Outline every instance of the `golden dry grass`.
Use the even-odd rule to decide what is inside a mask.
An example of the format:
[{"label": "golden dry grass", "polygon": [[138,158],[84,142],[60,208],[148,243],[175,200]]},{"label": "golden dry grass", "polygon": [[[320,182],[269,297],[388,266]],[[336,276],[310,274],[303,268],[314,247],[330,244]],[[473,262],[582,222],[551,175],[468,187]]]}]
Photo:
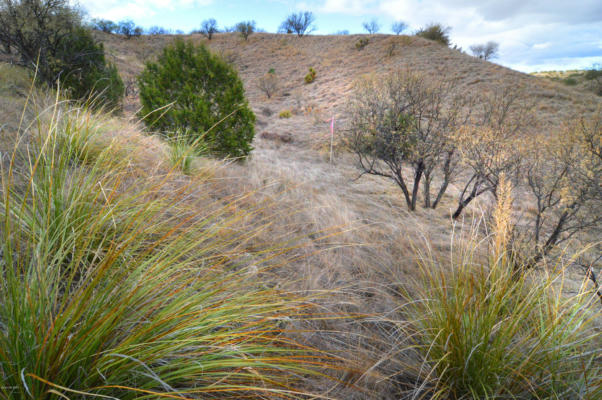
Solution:
[{"label": "golden dry grass", "polygon": [[[460,81],[459,89],[467,92],[492,90],[501,82],[521,87],[541,102],[538,117],[552,126],[576,110],[593,113],[602,102],[597,97],[477,59],[420,38],[404,36],[372,35],[366,47],[358,51],[354,45],[362,35],[297,37],[271,34],[253,34],[246,43],[234,34],[218,34],[210,42],[198,35],[189,36],[193,41],[205,43],[236,65],[244,82],[251,105],[258,117],[253,155],[244,165],[199,158],[194,161],[195,175],[180,175],[171,185],[175,188],[183,184],[194,188],[185,201],[209,213],[230,202],[233,214],[240,208],[251,212],[230,229],[254,234],[244,243],[237,243],[228,255],[233,263],[242,262],[252,265],[255,255],[278,245],[291,248],[286,254],[273,254],[271,275],[265,277],[265,285],[316,295],[315,310],[329,317],[290,324],[299,330],[296,339],[348,360],[332,372],[342,383],[314,379],[305,385],[312,391],[343,399],[398,398],[415,377],[403,372],[410,356],[401,351],[406,339],[396,324],[399,319],[400,289],[410,290],[418,267],[414,247],[428,242],[434,255],[448,254],[454,223],[448,218],[459,188],[452,187],[437,211],[419,209],[415,214],[407,212],[397,187],[377,177],[359,177],[352,156],[336,150],[333,164],[329,159],[329,118],[335,115],[337,130],[345,121],[344,108],[354,80],[362,75],[386,72],[398,68],[417,69],[426,74],[445,74]],[[173,36],[146,36],[128,40],[98,33],[130,88],[125,117],[132,117],[138,106],[134,81],[146,61],[155,57]],[[107,120],[105,138],[121,142],[135,160],[132,164],[163,173],[170,167],[166,159],[166,145],[156,137],[146,135],[135,119],[116,118]],[[268,100],[255,84],[272,67],[282,83],[279,92]],[[485,199],[474,203],[465,221],[477,220],[488,203]],[[306,85],[302,79],[310,66],[318,72],[315,82]],[[292,118],[277,118],[281,110],[292,110]],[[468,223],[456,225],[457,230],[471,230]]]},{"label": "golden dry grass", "polygon": [[[295,244],[286,262],[275,260],[278,286],[328,295],[318,301],[317,309],[342,317],[304,323],[300,327],[318,330],[300,335],[303,341],[348,359],[338,377],[353,387],[339,385],[332,389],[332,382],[312,382],[309,387],[339,398],[397,398],[413,376],[402,373],[410,355],[398,352],[405,339],[392,322],[398,318],[399,290],[407,287],[416,278],[417,264],[413,246],[429,243],[434,254],[443,255],[449,252],[453,224],[448,215],[459,189],[453,186],[437,211],[419,210],[412,214],[407,212],[396,186],[379,178],[365,176],[359,179],[351,156],[335,148],[333,164],[329,162],[330,145],[329,118],[335,116],[337,130],[345,124],[345,105],[354,81],[361,76],[409,68],[428,75],[443,75],[459,81],[458,90],[468,93],[490,91],[503,84],[522,89],[534,100],[539,101],[538,118],[547,127],[556,125],[575,112],[594,113],[602,101],[594,95],[573,90],[561,84],[520,73],[461,53],[420,38],[405,36],[373,35],[361,51],[354,44],[366,35],[295,37],[291,35],[254,34],[245,42],[235,34],[218,34],[210,41],[199,35],[190,35],[185,38],[207,45],[236,66],[244,83],[250,103],[258,118],[252,158],[242,165],[199,160],[200,168],[215,177],[210,191],[217,199],[248,194],[240,206],[253,208],[262,203],[261,211],[238,229],[252,229],[260,219],[271,221],[269,228],[258,231],[249,247],[260,249],[276,242]],[[146,61],[156,56],[174,38],[169,36],[143,37],[125,40],[117,36],[99,34],[127,82],[132,83]],[[280,90],[269,100],[257,86],[258,79],[273,68],[280,81]],[[476,221],[489,203],[484,198],[471,207],[465,221]],[[135,90],[131,90],[125,112],[132,113],[138,106]],[[317,71],[314,83],[306,84],[303,79],[309,67]],[[291,110],[292,118],[278,118],[281,110]],[[457,225],[455,229],[470,229],[471,223]],[[322,232],[340,232],[324,239]],[[580,282],[583,276],[575,275],[575,283]]]},{"label": "golden dry grass", "polygon": [[[427,75],[444,75],[451,79],[459,79],[458,89],[467,93],[489,91],[503,84],[523,89],[533,100],[542,102],[538,117],[547,123],[556,124],[576,111],[595,112],[602,100],[591,93],[584,93],[561,84],[518,72],[462,53],[421,38],[408,36],[374,35],[310,36],[300,38],[292,35],[258,33],[250,36],[248,41],[242,40],[236,33],[217,34],[211,41],[200,35],[188,35],[183,37],[197,43],[204,43],[236,66],[243,80],[252,107],[258,114],[262,106],[270,107],[276,114],[283,109],[299,109],[299,117],[288,121],[277,121],[277,118],[261,119],[267,130],[293,130],[302,135],[307,131],[319,130],[314,123],[314,114],[308,118],[302,110],[309,107],[320,112],[324,120],[331,116],[344,117],[344,106],[353,82],[362,75],[389,72],[398,68],[416,70]],[[97,33],[115,62],[126,82],[132,82],[143,67],[145,62],[157,56],[165,45],[174,40],[174,36],[144,36],[127,40],[119,36]],[[257,86],[258,79],[268,72],[272,67],[281,81],[281,90],[269,101]],[[304,78],[309,67],[313,67],[317,73],[316,81],[305,85]],[[360,51],[354,46],[360,38],[367,38],[370,42]]]}]

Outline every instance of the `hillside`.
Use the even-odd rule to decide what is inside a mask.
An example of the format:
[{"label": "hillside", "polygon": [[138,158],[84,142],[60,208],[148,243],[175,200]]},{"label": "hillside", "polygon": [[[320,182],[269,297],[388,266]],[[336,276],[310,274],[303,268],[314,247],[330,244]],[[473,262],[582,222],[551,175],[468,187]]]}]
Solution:
[{"label": "hillside", "polygon": [[[197,34],[185,38],[207,45],[237,67],[244,82],[250,103],[258,118],[253,156],[245,165],[232,165],[219,171],[227,186],[217,185],[231,195],[251,190],[278,199],[275,211],[280,218],[266,233],[265,240],[303,235],[305,258],[296,266],[283,272],[284,276],[305,288],[313,290],[336,290],[336,295],[323,306],[330,311],[386,316],[399,301],[398,290],[412,282],[416,274],[415,247],[428,242],[436,257],[445,257],[449,250],[453,232],[470,231],[489,203],[488,198],[474,204],[463,223],[457,224],[450,221],[449,214],[459,189],[454,184],[438,210],[432,211],[421,209],[414,213],[407,212],[397,186],[379,177],[363,176],[360,180],[352,156],[335,147],[333,164],[329,159],[329,119],[335,116],[337,133],[346,126],[345,103],[355,80],[365,74],[380,74],[400,69],[412,69],[428,76],[441,75],[458,80],[458,90],[464,93],[487,92],[505,84],[521,91],[537,103],[537,117],[543,130],[557,128],[570,116],[576,114],[593,115],[601,111],[602,98],[544,79],[525,74],[481,60],[417,37],[384,35],[312,36],[299,38],[292,35],[254,34],[246,42],[235,34],[218,34],[210,41]],[[397,373],[406,356],[392,356],[401,339],[389,325],[388,318],[377,317],[360,325],[335,322],[320,324],[320,329],[349,333],[313,337],[311,343],[357,360],[361,372],[344,374],[346,380],[371,391],[374,398],[395,398],[406,386],[408,377],[403,374],[392,380],[383,380],[385,376]],[[99,34],[130,88],[126,109],[131,114],[138,106],[135,89],[135,75],[141,71],[146,60],[152,60],[173,37],[167,36],[149,36],[126,40],[114,35]],[[281,83],[280,90],[269,100],[257,87],[258,79],[273,68]],[[310,238],[331,227],[342,227],[346,232],[335,239],[337,249],[322,253],[327,246]],[[333,394],[345,398],[365,398],[368,394],[345,390]],[[303,79],[310,66],[317,71],[317,79],[311,84],[305,84]],[[570,271],[575,292],[584,278],[581,272]],[[288,209],[299,209],[293,217],[280,211],[283,204]],[[282,110],[292,110],[292,118],[278,118]],[[356,44],[363,37],[370,42],[359,51]]]},{"label": "hillside", "polygon": [[[200,35],[189,35],[183,37],[196,43],[204,43],[237,67],[244,82],[251,104],[260,116],[262,107],[268,107],[276,113],[285,109],[296,109],[301,115],[303,110],[311,110],[309,118],[294,118],[294,124],[296,132],[319,131],[312,122],[330,118],[331,114],[344,118],[344,104],[354,81],[365,74],[378,74],[399,69],[408,69],[432,76],[442,76],[459,81],[458,89],[467,92],[479,92],[491,90],[500,85],[510,85],[527,93],[530,98],[540,103],[538,113],[541,120],[554,125],[572,113],[582,111],[588,113],[595,112],[602,101],[598,96],[581,92],[560,84],[509,69],[442,46],[435,42],[413,36],[369,35],[301,36],[260,33],[250,36],[247,42],[234,33],[217,35],[210,41]],[[119,36],[97,33],[134,94],[136,74],[142,70],[145,61],[151,60],[159,54],[163,46],[173,40],[174,36],[144,36],[127,40]],[[280,79],[282,86],[278,94],[269,101],[257,87],[257,79],[273,68]],[[279,130],[286,121],[279,121],[276,115],[269,119],[261,118],[266,130]],[[302,81],[310,66],[317,70],[317,80],[308,86]],[[368,44],[359,51],[356,45],[361,38],[368,39]]]},{"label": "hillside", "polygon": [[[124,116],[92,115],[78,109],[52,111],[52,95],[35,93],[35,113],[26,108],[24,127],[36,128],[36,111],[48,114],[40,126],[72,113],[93,124],[90,145],[93,161],[68,159],[65,186],[78,193],[71,175],[84,176],[97,167],[95,156],[108,165],[119,164],[118,174],[104,173],[97,187],[94,174],[85,189],[102,205],[108,227],[127,219],[126,209],[137,202],[157,201],[158,215],[149,214],[151,228],[144,244],[182,229],[190,234],[181,248],[202,248],[201,254],[175,253],[177,269],[166,271],[167,283],[159,282],[156,291],[176,296],[187,312],[196,312],[179,291],[195,295],[179,274],[192,282],[199,276],[192,267],[209,265],[210,285],[216,285],[218,299],[201,310],[218,310],[209,319],[249,306],[248,314],[234,312],[231,320],[213,325],[203,334],[209,337],[224,326],[248,323],[252,334],[257,320],[271,324],[264,343],[288,343],[289,339],[320,350],[319,371],[325,375],[309,375],[306,370],[295,371],[284,389],[307,390],[321,398],[360,399],[430,398],[437,386],[436,367],[415,349],[430,332],[415,331],[406,306],[433,294],[425,283],[443,285],[459,263],[467,270],[490,263],[490,243],[483,238],[491,226],[484,214],[493,207],[492,195],[474,202],[459,222],[449,218],[461,188],[453,183],[438,209],[408,211],[397,186],[384,178],[359,174],[354,157],[336,144],[330,159],[330,118],[334,116],[337,136],[348,121],[344,107],[355,80],[364,74],[380,74],[401,68],[457,79],[460,93],[485,92],[508,84],[537,101],[537,116],[543,130],[560,127],[566,118],[576,113],[591,116],[601,112],[602,98],[556,83],[505,68],[416,37],[379,35],[313,36],[298,38],[291,35],[253,34],[246,43],[235,34],[217,34],[211,42],[196,34],[186,38],[208,45],[238,68],[257,119],[255,149],[249,159],[240,163],[195,157],[191,175],[174,171],[169,162],[169,144],[147,131],[134,115],[139,106],[135,79],[147,60],[152,60],[173,36],[146,36],[129,39],[95,32],[128,85]],[[564,335],[563,307],[567,307],[579,327],[582,309],[561,301],[563,293],[574,294],[592,286],[581,270],[569,269],[562,277],[537,270],[528,279],[543,279],[553,295],[521,304],[540,306],[552,315],[554,331]],[[18,132],[27,91],[27,78],[3,64],[0,89],[2,133]],[[253,312],[271,291],[302,296],[297,314],[277,308],[263,314]],[[466,300],[458,301],[461,327],[472,321],[473,289],[488,286],[461,279],[455,289],[468,287]],[[273,67],[283,86],[270,100],[257,88],[257,80]],[[245,338],[237,331],[218,338],[207,347],[239,350],[245,362]],[[510,335],[510,347],[520,360],[523,343],[546,343],[538,325],[523,342]],[[15,193],[27,192],[28,157],[16,158],[20,173]],[[115,206],[105,194],[106,186],[127,194],[129,186],[140,191]],[[551,365],[575,355],[556,347],[540,351]],[[477,331],[477,348],[494,342],[503,325],[495,314],[491,319],[494,334],[484,340]],[[252,381],[263,369],[243,363],[233,374],[235,384],[239,373]],[[14,144],[29,156],[29,134],[17,143],[0,141],[0,152],[7,153]],[[288,398],[292,392],[261,393],[239,393],[245,398]],[[511,300],[533,292],[519,279],[520,285],[504,297]],[[429,281],[422,274],[426,266],[437,266],[442,276]],[[587,316],[583,329],[600,322],[598,307]],[[311,66],[318,72],[315,82],[305,85],[303,78]],[[527,322],[546,320],[547,316],[527,311]],[[217,384],[231,376],[216,366]],[[475,309],[477,316],[491,302],[488,295]],[[206,378],[200,361],[199,374],[211,390],[213,375]],[[141,361],[140,376],[155,377]],[[355,45],[361,37],[370,41],[361,51]],[[535,357],[532,374],[538,378],[541,369]],[[154,386],[172,392],[157,376]],[[278,118],[283,110],[291,110],[292,118]],[[194,350],[190,358],[206,355],[204,350]],[[130,226],[144,226],[147,221],[135,219]],[[3,156],[3,172],[13,163]],[[117,232],[134,243],[139,237]],[[156,362],[158,371],[166,365],[163,358]],[[151,304],[149,314],[162,307]],[[250,352],[255,338],[249,333]],[[552,342],[560,339],[546,331]],[[594,379],[600,369],[591,368]],[[303,355],[292,362],[304,363]],[[208,365],[213,354],[207,350]]]},{"label": "hillside", "polygon": [[598,96],[602,96],[602,72],[598,69],[592,69],[588,70],[579,70],[557,71],[543,71],[531,73],[531,75],[547,79],[587,92],[591,92],[597,94]]}]

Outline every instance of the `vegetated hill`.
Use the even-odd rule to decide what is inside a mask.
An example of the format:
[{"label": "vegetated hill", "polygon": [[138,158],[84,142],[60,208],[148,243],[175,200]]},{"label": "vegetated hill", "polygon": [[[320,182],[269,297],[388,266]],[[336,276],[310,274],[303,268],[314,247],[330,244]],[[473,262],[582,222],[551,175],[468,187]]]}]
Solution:
[{"label": "vegetated hill", "polygon": [[[311,334],[311,344],[342,355],[355,362],[340,378],[356,385],[353,389],[337,388],[331,395],[342,398],[399,398],[413,376],[399,371],[407,370],[408,353],[397,351],[403,340],[392,321],[401,317],[392,310],[399,304],[398,289],[405,290],[416,275],[415,249],[427,245],[435,257],[448,257],[454,231],[470,230],[471,222],[455,225],[448,216],[460,188],[452,186],[438,209],[407,212],[399,188],[387,180],[370,176],[359,178],[352,157],[336,147],[331,161],[330,117],[334,117],[337,133],[346,126],[345,104],[355,81],[363,75],[381,74],[405,68],[432,77],[444,76],[458,81],[457,90],[467,94],[491,91],[504,85],[514,88],[536,103],[537,117],[544,130],[558,128],[570,116],[600,113],[602,98],[555,82],[515,71],[417,37],[383,35],[297,36],[260,33],[251,35],[247,42],[234,33],[215,35],[211,41],[200,35],[189,35],[182,38],[207,45],[237,67],[244,82],[250,104],[258,116],[253,156],[243,165],[234,164],[221,170],[221,191],[230,194],[253,190],[261,197],[278,197],[274,223],[264,234],[267,242],[272,238],[303,237],[305,257],[283,272],[283,278],[307,289],[337,291],[322,307],[342,315],[370,315],[365,319],[318,323],[319,330],[335,332]],[[127,40],[119,36],[97,33],[117,65],[128,87],[127,111],[132,114],[138,107],[135,79],[147,60],[153,60],[175,36],[144,36]],[[337,250],[323,253],[324,246],[314,239],[314,233],[335,226],[346,231],[336,238]],[[259,79],[272,69],[280,79],[280,89],[269,99],[258,87]],[[466,221],[482,218],[482,209],[490,206],[490,199],[480,199],[466,216]],[[317,72],[315,81],[307,85],[303,79],[311,67]],[[579,272],[572,275],[577,286],[584,276]],[[279,118],[281,111],[290,111],[290,118]],[[294,216],[286,213],[296,209]]]},{"label": "vegetated hill", "polygon": [[[276,114],[268,118],[260,118],[258,133],[265,130],[272,132],[287,131],[296,139],[300,139],[309,133],[324,130],[327,124],[319,125],[333,115],[338,118],[344,118],[344,106],[354,81],[366,74],[381,74],[400,69],[407,69],[430,76],[445,77],[458,80],[458,90],[468,93],[488,91],[505,84],[522,91],[538,104],[538,118],[546,124],[558,124],[565,118],[579,112],[590,113],[596,112],[602,101],[594,95],[575,90],[561,84],[522,73],[476,58],[425,39],[413,36],[373,35],[296,36],[292,35],[262,33],[252,34],[246,42],[236,33],[216,34],[210,42],[201,35],[187,35],[182,38],[207,45],[237,67],[244,82],[250,102],[259,116],[266,107]],[[120,36],[97,33],[114,59],[129,89],[129,94],[135,94],[135,77],[142,70],[145,61],[152,60],[175,36],[143,36],[127,40]],[[269,101],[257,86],[258,79],[273,68],[281,83],[281,89]],[[317,79],[308,85],[303,80],[311,66],[317,71]],[[293,121],[278,120],[278,111],[293,110]],[[360,46],[360,40],[367,40],[367,44]]]},{"label": "vegetated hill", "polygon": [[[417,252],[445,259],[444,266],[454,267],[449,245],[473,227],[471,217],[481,218],[480,207],[488,207],[488,201],[477,202],[466,216],[466,223],[454,224],[448,216],[459,188],[452,187],[439,209],[408,212],[396,186],[378,177],[365,176],[359,179],[351,157],[343,151],[336,152],[330,161],[329,117],[335,115],[337,130],[345,121],[345,101],[354,81],[358,76],[408,68],[427,74],[444,74],[460,81],[459,90],[472,91],[492,90],[502,83],[520,87],[539,100],[539,117],[548,125],[558,124],[574,111],[597,112],[600,102],[597,97],[482,61],[419,38],[373,35],[295,37],[286,35],[254,34],[246,42],[234,34],[219,34],[210,42],[200,36],[189,36],[193,40],[206,43],[237,66],[245,83],[251,104],[258,116],[257,136],[251,158],[244,163],[225,163],[197,158],[192,176],[178,175],[176,183],[181,181],[192,190],[184,201],[210,215],[222,201],[232,213],[250,209],[251,214],[226,227],[229,232],[251,232],[246,240],[233,243],[224,256],[248,268],[250,278],[258,274],[254,267],[259,258],[272,258],[266,250],[281,246],[290,248],[284,257],[277,251],[261,284],[279,289],[319,295],[313,301],[320,315],[313,320],[291,322],[297,340],[320,349],[327,355],[343,357],[346,361],[325,372],[341,381],[312,378],[302,382],[301,388],[328,397],[346,399],[396,399],[423,395],[437,380],[433,365],[422,361],[413,348],[419,339],[407,337],[404,291],[412,291],[419,264]],[[125,109],[131,114],[136,110],[135,75],[142,70],[144,62],[156,56],[173,36],[148,36],[126,40],[119,36],[99,34],[131,89]],[[139,124],[112,118],[102,133],[122,143],[124,153],[146,174],[161,168],[169,169],[169,145],[157,137],[144,135]],[[283,87],[269,100],[256,86],[257,80],[273,67]],[[13,86],[0,87],[0,100],[11,106],[1,109],[13,123],[19,120],[19,110],[8,94]],[[306,85],[303,79],[311,66],[318,72],[315,82]],[[360,38],[369,38],[368,44],[359,51],[356,46]],[[282,110],[291,110],[292,118],[278,118]]]},{"label": "vegetated hill", "polygon": [[547,79],[587,92],[592,92],[602,97],[602,71],[599,69],[593,68],[588,70],[577,70],[555,71],[540,71],[531,73],[531,75]]}]

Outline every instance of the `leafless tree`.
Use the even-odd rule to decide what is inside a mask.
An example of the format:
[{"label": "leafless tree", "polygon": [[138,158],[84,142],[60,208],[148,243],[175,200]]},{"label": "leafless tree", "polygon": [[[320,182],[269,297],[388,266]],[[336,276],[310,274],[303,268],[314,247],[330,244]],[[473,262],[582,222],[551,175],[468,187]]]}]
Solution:
[{"label": "leafless tree", "polygon": [[[409,210],[415,210],[421,182],[423,182],[425,206],[435,208],[438,204],[454,176],[457,165],[457,152],[453,139],[453,134],[464,117],[462,100],[454,94],[455,82],[446,80],[431,82],[424,77],[407,71],[394,73],[384,78],[375,78],[363,80],[358,83],[349,104],[350,123],[346,138],[347,146],[357,155],[358,165],[362,173],[386,177],[394,181],[401,188]],[[436,192],[435,200],[431,203],[431,184],[436,174],[441,176],[441,184]],[[405,169],[409,167],[411,171],[411,178],[406,177]]]},{"label": "leafless tree", "polygon": [[570,124],[560,133],[550,138],[549,135],[532,138],[533,143],[528,147],[538,150],[529,152],[523,163],[523,180],[530,212],[523,215],[518,225],[516,242],[520,249],[521,265],[531,266],[550,253],[554,248],[581,233],[590,229],[598,238],[601,232],[602,214],[602,121],[599,115],[591,120],[580,119]]},{"label": "leafless tree", "polygon": [[507,86],[498,89],[490,94],[479,96],[475,101],[473,118],[458,131],[456,137],[458,148],[462,156],[462,163],[469,173],[458,201],[458,205],[452,216],[457,219],[469,203],[486,192],[495,196],[501,175],[505,175],[516,186],[523,155],[521,151],[522,141],[526,129],[533,124],[533,104],[524,97],[522,92],[516,88]]},{"label": "leafless tree", "polygon": [[280,26],[279,31],[283,33],[296,33],[300,37],[305,35],[311,32],[316,29],[314,25],[315,17],[313,13],[308,11],[303,12],[295,13],[290,15],[284,20]]},{"label": "leafless tree", "polygon": [[214,34],[218,32],[218,27],[217,22],[215,19],[211,18],[211,19],[204,20],[201,25],[201,29],[200,32],[210,40],[212,39],[213,35]]},{"label": "leafless tree", "polygon": [[376,19],[372,19],[371,21],[364,22],[362,25],[365,30],[371,35],[377,33],[380,29],[380,25]]},{"label": "leafless tree", "polygon": [[391,27],[392,31],[397,35],[398,35],[408,28],[408,26],[405,22],[401,21],[397,21],[393,23]]},{"label": "leafless tree", "polygon": [[473,55],[476,57],[487,61],[498,56],[499,44],[493,41],[490,41],[484,44],[476,44],[469,47]]}]

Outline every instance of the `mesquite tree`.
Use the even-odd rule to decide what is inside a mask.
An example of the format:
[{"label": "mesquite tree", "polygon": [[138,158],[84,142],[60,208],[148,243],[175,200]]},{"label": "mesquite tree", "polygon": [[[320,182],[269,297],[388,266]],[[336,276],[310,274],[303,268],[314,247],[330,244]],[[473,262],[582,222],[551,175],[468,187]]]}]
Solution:
[{"label": "mesquite tree", "polygon": [[511,87],[505,87],[486,95],[479,96],[475,101],[470,122],[465,124],[456,132],[455,140],[462,158],[463,166],[469,171],[458,200],[458,205],[452,216],[456,220],[471,202],[484,193],[490,193],[495,196],[501,174],[506,175],[515,186],[523,155],[521,151],[522,141],[526,130],[533,122],[533,105],[524,98],[521,91]]},{"label": "mesquite tree", "polygon": [[522,185],[525,189],[524,194],[530,211],[524,214],[518,224],[515,241],[522,265],[533,266],[555,248],[585,231],[592,231],[595,237],[600,237],[602,220],[602,119],[599,114],[592,119],[579,119],[575,122],[570,123],[560,132],[551,137],[547,134],[531,138],[531,150],[523,161]]},{"label": "mesquite tree", "polygon": [[498,56],[499,44],[493,41],[490,41],[484,44],[477,44],[470,46],[470,50],[475,57],[482,59],[486,61]]},{"label": "mesquite tree", "polygon": [[76,100],[94,98],[94,105],[106,104],[111,108],[118,108],[123,94],[123,83],[115,67],[106,60],[103,45],[95,40],[90,31],[82,25],[81,12],[75,8],[66,0],[0,0],[0,41],[8,52],[14,52],[20,57],[17,61],[24,67],[37,71],[37,82],[64,89],[71,98]]},{"label": "mesquite tree", "polygon": [[[386,177],[393,180],[401,189],[409,210],[415,210],[420,186],[423,182],[425,206],[435,208],[455,175],[457,166],[457,151],[452,137],[458,126],[465,118],[463,101],[454,94],[455,82],[447,80],[432,81],[423,76],[406,71],[400,71],[383,78],[369,78],[358,82],[348,106],[350,118],[349,128],[346,137],[347,146],[356,154],[361,173]],[[441,182],[434,199],[431,203],[431,186],[434,176],[439,172]],[[408,166],[411,170],[411,177],[407,177],[405,171]]]},{"label": "mesquite tree", "polygon": [[254,33],[256,29],[256,25],[255,21],[244,21],[240,22],[235,25],[234,30],[240,34],[242,38],[246,41],[250,35]]},{"label": "mesquite tree", "polygon": [[294,33],[301,37],[311,32],[317,28],[313,24],[315,20],[315,17],[313,13],[308,11],[304,12],[294,13],[288,16],[282,23],[279,28],[279,32],[286,33]]},{"label": "mesquite tree", "polygon": [[380,25],[376,19],[372,19],[372,20],[364,22],[362,25],[365,30],[370,34],[372,35],[380,31]]},{"label": "mesquite tree", "polygon": [[269,100],[273,94],[274,95],[278,89],[280,84],[279,79],[275,72],[271,70],[261,77],[259,79],[257,83],[258,88],[266,95]]},{"label": "mesquite tree", "polygon": [[408,28],[408,26],[405,22],[401,21],[395,21],[391,26],[392,31],[397,35],[398,35]]},{"label": "mesquite tree", "polygon": [[210,19],[204,20],[201,25],[201,29],[200,32],[210,40],[211,40],[214,34],[218,32],[219,32],[217,22],[215,19],[211,18]]}]

